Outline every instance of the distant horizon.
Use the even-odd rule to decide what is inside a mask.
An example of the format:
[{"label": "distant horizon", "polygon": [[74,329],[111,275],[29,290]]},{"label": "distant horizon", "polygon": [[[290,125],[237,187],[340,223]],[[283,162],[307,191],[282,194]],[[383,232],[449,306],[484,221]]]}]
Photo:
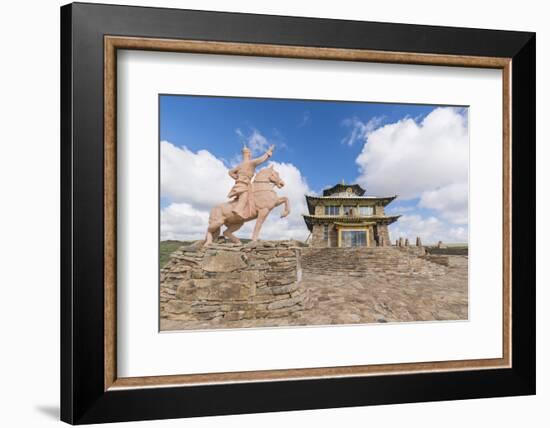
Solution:
[{"label": "distant horizon", "polygon": [[[260,166],[274,165],[287,185],[276,192],[290,199],[292,212],[289,217],[281,220],[276,209],[266,222],[260,239],[289,239],[306,240],[309,233],[301,215],[307,213],[305,194],[315,195],[343,180],[348,184],[358,184],[365,189],[368,196],[399,196],[387,208],[387,214],[403,216],[389,228],[392,242],[403,236],[413,243],[418,235],[425,244],[441,242],[449,244],[468,243],[468,109],[464,107],[386,103],[214,97],[175,95],[159,95],[159,121],[161,184],[160,188],[161,240],[193,241],[203,238],[210,210],[214,205],[227,200],[227,194],[233,183],[227,171],[239,162],[242,145],[248,145],[254,157],[260,155],[273,143],[276,147],[270,162]],[[235,235],[249,238],[252,225],[247,224]]]},{"label": "distant horizon", "polygon": [[[469,242],[441,242],[445,246],[464,246],[469,247]],[[162,240],[161,238],[160,242],[193,242],[202,241],[202,239],[185,240],[175,239],[168,239]],[[437,245],[437,242],[433,243],[434,242],[427,242],[422,244],[425,246],[433,246]],[[259,239],[259,241],[276,241],[278,240],[264,239]],[[242,241],[250,241],[250,239],[246,238],[241,238]],[[392,243],[392,246],[395,246],[395,238]],[[411,246],[415,246],[414,242],[409,245]],[[296,240],[300,242],[304,242],[305,241]]]}]

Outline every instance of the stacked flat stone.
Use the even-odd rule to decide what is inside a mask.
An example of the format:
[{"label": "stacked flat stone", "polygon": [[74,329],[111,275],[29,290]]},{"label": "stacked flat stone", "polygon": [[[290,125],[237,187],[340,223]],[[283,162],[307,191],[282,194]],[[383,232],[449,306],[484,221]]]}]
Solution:
[{"label": "stacked flat stone", "polygon": [[161,295],[160,300],[161,318],[186,321],[196,321],[207,320],[211,323],[249,319],[285,317],[309,308],[309,290],[303,289],[301,282],[301,245],[295,241],[259,241],[243,245],[227,243],[211,245],[207,247],[197,244],[182,247],[171,255],[171,259],[161,271]]},{"label": "stacked flat stone", "polygon": [[393,284],[398,283],[406,284],[408,279],[415,277],[421,277],[428,281],[432,281],[437,277],[447,273],[445,260],[434,260],[427,256],[423,247],[409,246],[401,247],[364,247],[342,248],[326,248],[322,249],[310,248],[302,250],[302,265],[305,273],[320,275],[359,277],[377,282],[383,280]]}]

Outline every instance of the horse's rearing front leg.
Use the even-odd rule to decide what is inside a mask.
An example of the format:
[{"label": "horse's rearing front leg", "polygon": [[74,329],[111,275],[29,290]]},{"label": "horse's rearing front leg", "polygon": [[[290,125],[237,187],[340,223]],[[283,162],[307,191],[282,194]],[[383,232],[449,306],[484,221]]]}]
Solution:
[{"label": "horse's rearing front leg", "polygon": [[263,208],[258,210],[257,218],[253,232],[252,239],[252,241],[257,241],[261,228],[270,211],[270,210],[266,208]]},{"label": "horse's rearing front leg", "polygon": [[278,198],[275,206],[280,206],[278,205],[284,204],[284,210],[282,214],[281,213],[281,218],[283,218],[289,215],[290,211],[290,204],[288,198],[283,196]]}]

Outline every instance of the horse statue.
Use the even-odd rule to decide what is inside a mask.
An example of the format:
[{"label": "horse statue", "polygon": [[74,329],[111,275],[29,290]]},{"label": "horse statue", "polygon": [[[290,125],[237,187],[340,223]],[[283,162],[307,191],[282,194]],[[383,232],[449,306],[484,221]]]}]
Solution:
[{"label": "horse statue", "polygon": [[240,243],[241,241],[233,233],[242,227],[244,223],[256,219],[254,230],[252,236],[253,241],[257,240],[262,226],[267,217],[272,210],[279,205],[284,204],[284,210],[280,218],[286,217],[290,212],[290,205],[287,197],[279,197],[273,189],[274,187],[281,188],[286,184],[280,177],[278,172],[271,166],[259,171],[252,182],[250,191],[253,195],[249,198],[252,203],[247,217],[243,218],[235,213],[233,211],[237,203],[236,199],[231,201],[219,204],[212,208],[209,218],[209,222],[204,243],[207,246],[219,237],[221,225],[227,226],[222,235],[234,243]]}]

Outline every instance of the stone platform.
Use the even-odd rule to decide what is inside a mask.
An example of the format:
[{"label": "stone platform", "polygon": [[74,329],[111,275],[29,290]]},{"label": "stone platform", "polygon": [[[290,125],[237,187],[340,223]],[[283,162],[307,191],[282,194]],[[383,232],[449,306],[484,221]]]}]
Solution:
[{"label": "stone platform", "polygon": [[[432,259],[419,247],[383,247],[364,249],[326,249],[302,248],[300,262],[302,270],[301,290],[308,290],[307,310],[288,311],[285,315],[272,318],[243,318],[232,321],[228,318],[199,319],[187,320],[173,312],[168,316],[161,318],[161,330],[202,329],[322,325],[407,322],[468,319],[468,257],[451,255],[440,259]],[[164,299],[173,295],[174,291],[163,290]]]},{"label": "stone platform", "polygon": [[302,311],[308,307],[309,293],[302,283],[301,248],[293,241],[263,241],[244,245],[226,243],[220,244],[212,244],[206,248],[199,244],[182,247],[171,255],[171,259],[161,271],[160,302],[161,328],[164,320],[182,322],[190,326],[197,322],[208,321],[208,325],[213,329],[218,325],[233,321],[277,318],[286,317],[297,311]]}]

